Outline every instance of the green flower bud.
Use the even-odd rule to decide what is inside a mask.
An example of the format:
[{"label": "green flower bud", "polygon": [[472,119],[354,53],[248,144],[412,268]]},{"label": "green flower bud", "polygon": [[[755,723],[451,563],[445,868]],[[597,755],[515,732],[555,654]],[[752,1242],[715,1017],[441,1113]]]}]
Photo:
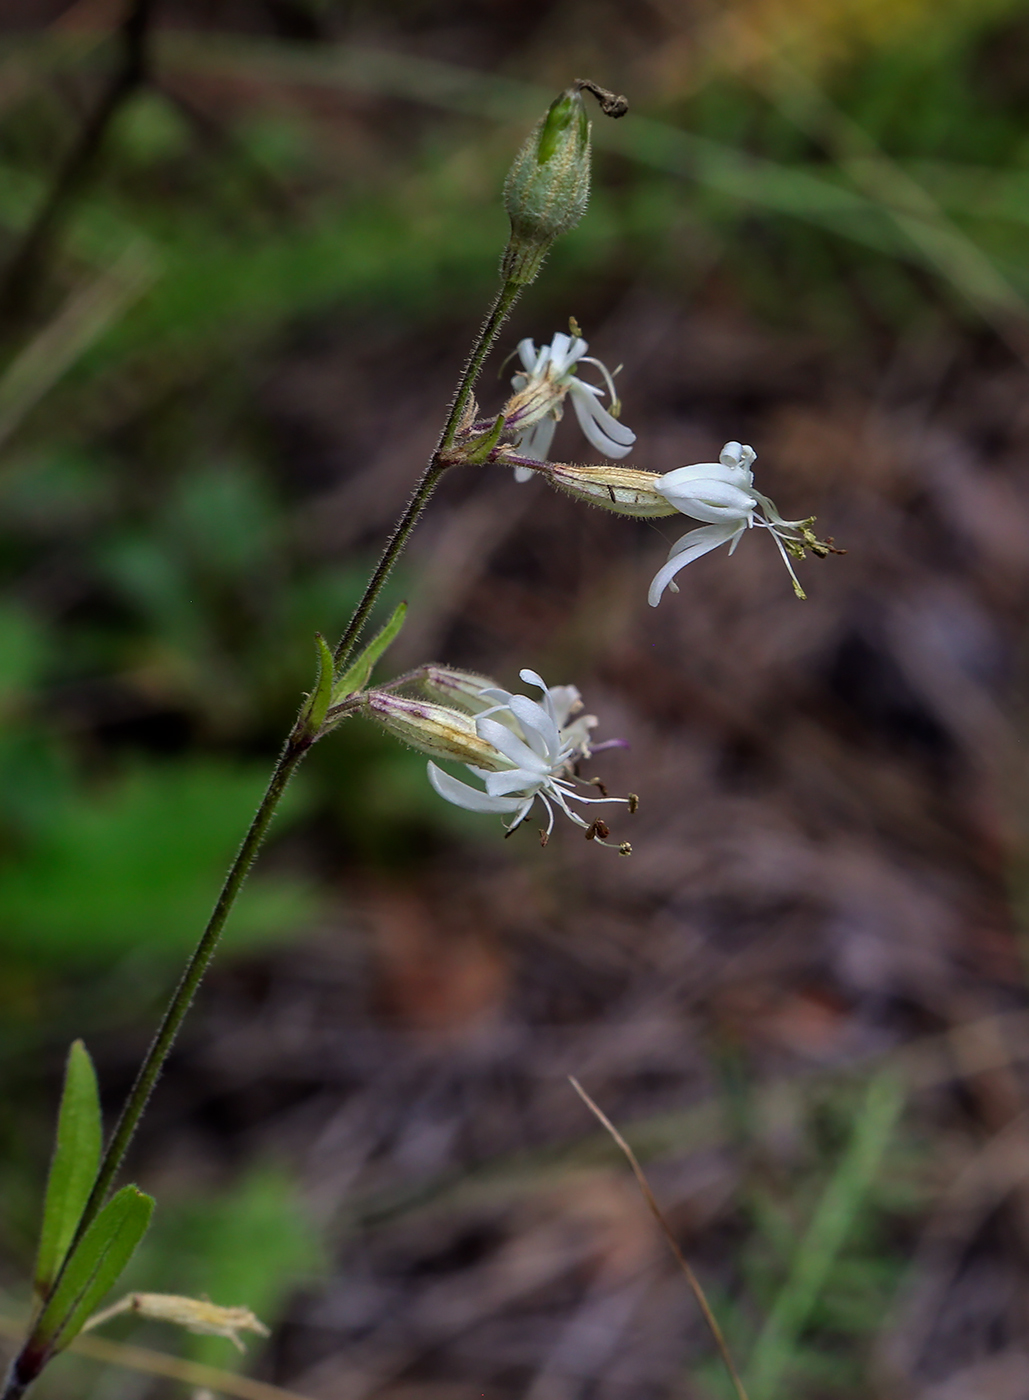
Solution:
[{"label": "green flower bud", "polygon": [[587,118],[583,90],[595,91],[606,114],[619,117],[628,108],[624,98],[618,98],[586,80],[578,80],[552,103],[546,115],[539,121],[517,155],[506,180],[504,192],[505,206],[511,221],[511,236],[501,265],[504,279],[525,285],[533,281],[551,244],[559,235],[573,228],[587,209],[590,178],[590,124]]}]

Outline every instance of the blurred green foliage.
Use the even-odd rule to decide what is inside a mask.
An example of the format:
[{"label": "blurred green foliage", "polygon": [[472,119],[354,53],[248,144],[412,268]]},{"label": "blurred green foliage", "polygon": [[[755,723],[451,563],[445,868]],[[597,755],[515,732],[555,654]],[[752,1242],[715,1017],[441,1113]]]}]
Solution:
[{"label": "blurred green foliage", "polygon": [[[0,864],[0,922],[7,952],[66,971],[81,963],[103,964],[143,945],[152,953],[185,955],[193,946],[215,899],[224,872],[262,792],[266,775],[259,769],[205,759],[171,764],[138,764],[106,783],[64,787],[23,847],[15,846],[5,866]],[[226,939],[248,942],[295,930],[311,915],[311,904],[304,886],[285,877],[256,877],[234,911]],[[296,799],[282,815],[297,815]]]}]

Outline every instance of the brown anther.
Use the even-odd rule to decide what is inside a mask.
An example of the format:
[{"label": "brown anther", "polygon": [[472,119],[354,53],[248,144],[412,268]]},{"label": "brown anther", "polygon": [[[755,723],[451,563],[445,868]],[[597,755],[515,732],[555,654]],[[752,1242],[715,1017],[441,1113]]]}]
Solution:
[{"label": "brown anther", "polygon": [[637,794],[633,793],[628,793],[628,813],[631,815],[635,815],[639,807],[639,798]]},{"label": "brown anther", "polygon": [[628,856],[632,854],[632,848],[630,842],[622,842],[619,847],[619,856]]},{"label": "brown anther", "polygon": [[549,833],[541,828],[539,832],[540,838],[540,844],[541,848],[546,848],[549,840]]},{"label": "brown anther", "polygon": [[615,94],[591,80],[583,79],[576,79],[574,85],[577,90],[588,90],[596,97],[604,114],[616,119],[625,115],[629,108],[628,100],[625,96]]},{"label": "brown anther", "polygon": [[588,785],[595,786],[600,792],[603,797],[607,799],[608,792],[602,780],[598,777],[594,777],[588,780]]},{"label": "brown anther", "polygon": [[598,818],[585,830],[585,840],[590,841],[598,838],[602,840],[606,839],[610,833],[608,826],[602,819]]}]

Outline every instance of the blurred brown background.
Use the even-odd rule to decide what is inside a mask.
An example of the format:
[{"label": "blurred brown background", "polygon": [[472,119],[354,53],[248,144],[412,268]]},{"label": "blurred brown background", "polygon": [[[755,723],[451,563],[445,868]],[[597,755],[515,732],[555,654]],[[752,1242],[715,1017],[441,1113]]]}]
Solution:
[{"label": "blurred brown background", "polygon": [[[311,673],[311,633],[336,634],[435,437],[503,248],[502,174],[532,121],[571,78],[589,75],[631,99],[619,126],[597,119],[593,205],[520,303],[480,383],[484,410],[500,407],[517,339],[549,340],[572,316],[617,379],[639,466],[658,471],[714,457],[728,438],[756,447],[758,482],[788,517],[814,514],[847,555],[801,566],[809,602],[796,601],[771,541],[757,533],[690,566],[656,611],[646,605],[647,582],[686,523],[619,520],[487,468],[445,481],[393,585],[411,618],[382,675],[434,658],[515,682],[521,666],[580,687],[601,731],[631,745],[595,760],[611,791],[641,794],[627,861],[561,828],[549,845],[446,806],[427,789],[423,762],[355,720],[315,750],[158,1092],[131,1167],[160,1209],[129,1285],[252,1305],[275,1331],[244,1363],[253,1374],[318,1400],[614,1400],[728,1395],[703,1323],[621,1160],[566,1084],[573,1073],[626,1131],[704,1284],[756,1400],[779,1396],[1021,1400],[1029,1393],[1029,1027],[1022,956],[1026,868],[1025,639],[1029,536],[1029,14],[1024,3],[644,0],[369,4],[314,0],[150,5],[134,71],[125,68],[115,2],[0,4],[0,234],[7,273],[0,406],[0,1061],[4,1082],[0,1283],[9,1331],[21,1316],[61,1065],[70,1038],[88,1040],[113,1114]],[[46,1375],[40,1397],[147,1397],[184,1392],[182,1384],[69,1356]],[[234,1368],[230,1345],[122,1322],[109,1335]],[[130,75],[91,151],[82,141],[119,72]],[[587,450],[569,414],[553,451],[581,461]]]}]

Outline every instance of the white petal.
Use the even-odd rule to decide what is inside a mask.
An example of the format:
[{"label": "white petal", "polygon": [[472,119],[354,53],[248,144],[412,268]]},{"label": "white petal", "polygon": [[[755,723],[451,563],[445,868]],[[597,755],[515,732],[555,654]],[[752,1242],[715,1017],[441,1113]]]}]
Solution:
[{"label": "white petal", "polygon": [[429,782],[438,795],[455,805],[471,811],[487,813],[507,813],[516,811],[522,804],[523,799],[496,796],[492,796],[458,780],[429,761],[427,767]]},{"label": "white petal", "polygon": [[533,340],[529,338],[524,338],[518,344],[517,349],[517,353],[525,369],[531,372],[534,367],[537,356],[536,348]]},{"label": "white petal", "polygon": [[519,678],[525,683],[536,686],[546,693],[549,689],[545,682],[539,674],[530,668],[522,668],[519,673]]},{"label": "white petal", "polygon": [[719,523],[733,520],[738,524],[749,525],[756,503],[752,493],[720,480],[698,480],[669,489],[658,482],[656,489],[679,511],[696,519],[711,523]]},{"label": "white petal", "polygon": [[523,682],[538,687],[542,692],[540,703],[550,718],[559,727],[565,721],[559,720],[554,705],[553,696],[554,692],[553,688],[547,686],[542,677],[536,672],[528,668],[523,668],[519,673],[520,678]]},{"label": "white petal", "polygon": [[568,385],[574,401],[578,397],[582,397],[584,405],[590,414],[608,436],[621,445],[629,447],[635,442],[637,435],[596,400],[604,391],[579,379],[575,379]]},{"label": "white petal", "polygon": [[722,465],[739,470],[748,471],[752,464],[756,459],[756,452],[751,446],[741,444],[737,441],[731,441],[724,445],[720,454],[720,461]]},{"label": "white petal", "polygon": [[554,334],[550,347],[550,363],[558,377],[563,375],[571,362],[567,360],[568,353],[574,342],[570,336],[561,332]]},{"label": "white petal", "polygon": [[[668,555],[669,560],[675,558],[684,551],[693,549],[696,538],[721,535],[714,547],[727,540],[737,541],[743,530],[742,526],[733,527],[731,521],[707,526],[701,529],[689,531],[671,546]],[[693,553],[692,558],[701,557]]]},{"label": "white petal", "polygon": [[515,465],[514,470],[514,478],[517,483],[524,484],[531,480],[536,473],[530,468]]},{"label": "white petal", "polygon": [[539,756],[551,763],[555,761],[560,751],[561,745],[557,727],[553,718],[541,705],[525,696],[513,695],[510,702],[510,708],[518,720],[529,745]]},{"label": "white petal", "polygon": [[519,440],[518,449],[522,454],[542,462],[546,461],[557,425],[557,419],[549,414],[524,433]]},{"label": "white petal", "polygon": [[564,358],[565,370],[568,370],[584,356],[589,344],[583,339],[578,337],[573,339],[565,353]]},{"label": "white petal", "polygon": [[582,399],[579,395],[572,394],[572,403],[580,426],[588,441],[603,455],[614,458],[624,457],[630,448],[620,446],[607,436],[595,421],[589,405],[595,401]]},{"label": "white petal", "polygon": [[730,540],[742,527],[733,528],[731,524],[707,525],[689,532],[673,546],[673,550],[668,561],[658,572],[651,583],[648,599],[651,606],[657,606],[665,589],[677,572],[691,562]]},{"label": "white petal", "polygon": [[532,750],[529,745],[502,724],[488,718],[480,717],[476,722],[476,729],[480,737],[490,743],[516,767],[537,773],[549,773],[550,765]]},{"label": "white petal", "polygon": [[582,430],[590,442],[600,451],[610,458],[619,459],[627,455],[636,439],[636,435],[606,410],[597,400],[595,396],[599,391],[573,378],[568,385],[573,407]]},{"label": "white petal", "polygon": [[664,474],[655,485],[657,490],[685,490],[692,482],[714,480],[744,488],[750,484],[747,475],[736,468],[720,463],[707,462],[683,466]]},{"label": "white petal", "polygon": [[573,685],[548,687],[548,695],[553,709],[555,721],[560,729],[566,726],[574,712],[576,715],[581,707],[581,695],[578,689]]},{"label": "white petal", "polygon": [[506,772],[489,774],[486,780],[486,787],[489,795],[505,795],[511,793],[519,793],[523,801],[527,795],[533,795],[544,780],[544,775],[530,773],[520,768]]}]

